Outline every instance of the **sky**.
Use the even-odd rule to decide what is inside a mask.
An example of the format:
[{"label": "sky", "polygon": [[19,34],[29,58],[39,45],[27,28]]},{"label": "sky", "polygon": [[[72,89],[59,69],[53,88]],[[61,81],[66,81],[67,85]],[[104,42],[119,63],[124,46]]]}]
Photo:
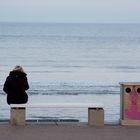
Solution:
[{"label": "sky", "polygon": [[140,23],[140,0],[0,0],[0,22],[58,22],[76,22],[99,23]]}]

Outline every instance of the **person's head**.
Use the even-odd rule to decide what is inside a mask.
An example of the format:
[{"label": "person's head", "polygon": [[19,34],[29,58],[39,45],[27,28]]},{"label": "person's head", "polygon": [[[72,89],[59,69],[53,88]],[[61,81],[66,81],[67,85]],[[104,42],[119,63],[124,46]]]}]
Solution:
[{"label": "person's head", "polygon": [[16,65],[13,70],[14,71],[24,72],[23,68],[19,65]]}]

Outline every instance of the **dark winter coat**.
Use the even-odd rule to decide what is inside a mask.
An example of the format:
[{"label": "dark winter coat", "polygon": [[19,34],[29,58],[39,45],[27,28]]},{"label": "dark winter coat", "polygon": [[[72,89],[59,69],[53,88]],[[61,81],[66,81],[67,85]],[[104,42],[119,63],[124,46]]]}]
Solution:
[{"label": "dark winter coat", "polygon": [[28,96],[26,92],[24,91],[29,89],[28,81],[27,80],[26,73],[18,71],[11,71],[5,82],[3,89],[7,94],[7,103],[10,104],[19,104],[26,103],[28,100]]}]

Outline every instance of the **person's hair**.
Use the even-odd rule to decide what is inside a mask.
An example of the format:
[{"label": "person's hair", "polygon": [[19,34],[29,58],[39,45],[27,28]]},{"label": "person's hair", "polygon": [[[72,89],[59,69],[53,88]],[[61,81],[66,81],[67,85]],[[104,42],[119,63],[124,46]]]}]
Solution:
[{"label": "person's hair", "polygon": [[17,71],[24,72],[23,68],[19,65],[16,65],[13,70],[13,71]]}]

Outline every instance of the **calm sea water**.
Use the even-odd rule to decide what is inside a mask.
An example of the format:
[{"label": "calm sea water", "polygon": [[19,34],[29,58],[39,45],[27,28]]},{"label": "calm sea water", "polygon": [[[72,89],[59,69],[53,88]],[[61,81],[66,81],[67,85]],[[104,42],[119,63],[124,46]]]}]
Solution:
[{"label": "calm sea water", "polygon": [[[28,91],[29,97],[29,102],[103,102],[105,106],[105,122],[118,123],[120,113],[119,112],[120,105],[119,94],[119,82],[136,82],[140,81],[140,25],[138,24],[61,24],[29,23],[0,23],[0,102],[1,106],[0,113],[1,115],[0,120],[9,119],[9,108],[6,104],[6,97],[2,90],[5,79],[11,69],[18,64],[22,65],[27,73],[30,86],[30,90]],[[27,117],[33,119],[44,119],[48,111],[49,111],[49,118],[77,118],[81,121],[87,121],[87,111],[73,109],[66,111],[63,109],[57,110],[46,110],[38,109],[38,111],[33,110],[29,110]]]}]

